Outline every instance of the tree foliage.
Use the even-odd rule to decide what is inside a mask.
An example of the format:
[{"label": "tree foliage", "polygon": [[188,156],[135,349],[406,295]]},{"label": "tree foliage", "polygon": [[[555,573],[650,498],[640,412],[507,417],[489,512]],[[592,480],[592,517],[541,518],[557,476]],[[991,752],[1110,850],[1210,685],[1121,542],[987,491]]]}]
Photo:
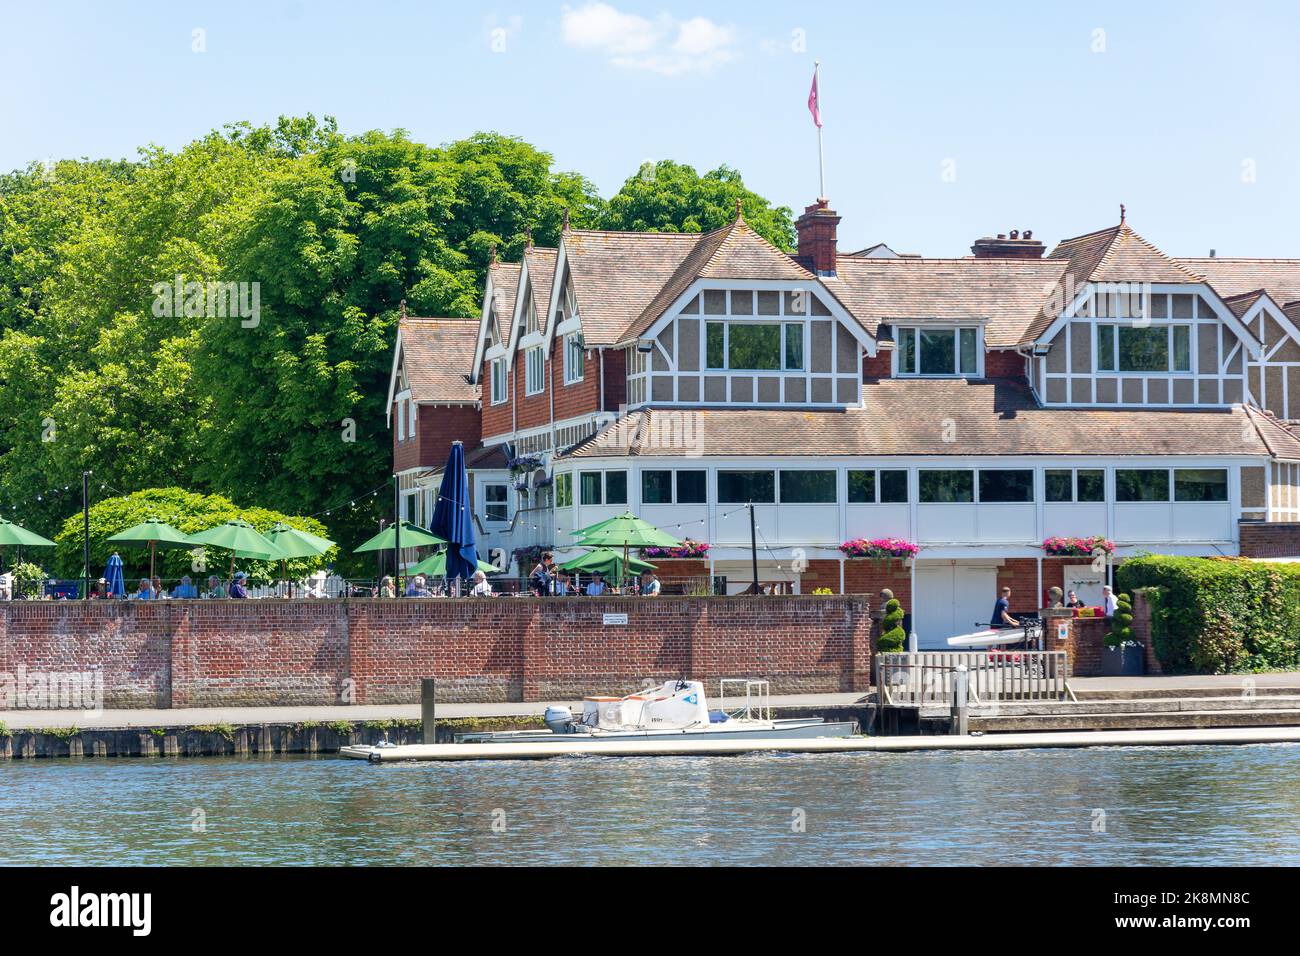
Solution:
[{"label": "tree foliage", "polygon": [[795,229],[789,207],[773,207],[769,201],[746,188],[739,172],[724,165],[701,176],[690,166],[667,160],[648,163],[626,181],[618,193],[609,202],[603,218],[604,229],[662,232],[708,232],[734,221],[736,200],[740,199],[744,217],[749,226],[779,249],[790,252],[795,246]]},{"label": "tree foliage", "polygon": [[[784,249],[793,243],[789,212],[746,190],[738,173],[725,167],[699,177],[690,167],[660,162],[651,181],[634,175],[607,207],[592,184],[578,173],[557,171],[549,154],[515,137],[487,131],[440,147],[421,144],[402,131],[343,135],[332,119],[307,115],[260,127],[238,122],[175,151],[146,147],[134,161],[68,160],[0,175],[0,504],[6,516],[47,533],[80,506],[81,471],[93,470],[96,495],[182,486],[295,513],[330,512],[330,537],[349,542],[369,535],[390,508],[391,493],[368,494],[390,478],[391,452],[384,407],[400,302],[414,315],[476,315],[493,246],[502,259],[518,259],[528,237],[551,246],[558,241],[566,209],[574,227],[703,230],[729,223],[739,196],[751,225]],[[221,308],[210,290],[230,285],[257,315]]]},{"label": "tree foliage", "polygon": [[[147,489],[124,496],[113,496],[95,503],[89,510],[91,578],[100,577],[112,552],[120,555],[129,591],[132,580],[149,574],[149,547],[142,543],[110,543],[106,539],[153,517],[162,520],[188,535],[239,517],[266,534],[278,521],[319,536],[329,536],[324,524],[312,518],[284,514],[265,508],[242,508],[225,496],[197,493],[174,487]],[[209,572],[225,577],[229,569],[229,552],[207,547],[199,553],[186,548],[157,550],[156,574],[169,581],[185,575],[202,576]],[[83,560],[84,523],[82,514],[68,516],[56,536],[55,565],[64,577],[80,577]],[[312,571],[327,567],[338,557],[337,546],[320,557],[289,560],[286,569],[291,579],[299,579]],[[280,563],[240,559],[236,564],[258,582],[280,577]]]}]

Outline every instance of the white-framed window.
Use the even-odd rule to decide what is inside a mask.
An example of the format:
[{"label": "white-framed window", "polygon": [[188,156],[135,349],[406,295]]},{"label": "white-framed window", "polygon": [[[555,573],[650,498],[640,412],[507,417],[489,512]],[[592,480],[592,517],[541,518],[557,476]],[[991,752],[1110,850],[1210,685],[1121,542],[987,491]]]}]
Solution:
[{"label": "white-framed window", "polygon": [[560,508],[570,507],[573,503],[573,473],[562,473],[554,476],[554,501],[555,507]]},{"label": "white-framed window", "polygon": [[526,394],[532,395],[543,391],[545,382],[545,364],[544,351],[541,346],[535,346],[525,351],[526,381]]},{"label": "white-framed window", "polygon": [[581,335],[577,333],[570,333],[564,337],[564,380],[566,385],[579,382],[583,379],[585,355]]},{"label": "white-framed window", "polygon": [[529,290],[529,296],[526,310],[525,329],[525,333],[533,333],[540,331],[540,325],[538,319],[538,315],[531,294],[531,290]]},{"label": "white-framed window", "polygon": [[406,439],[406,402],[400,399],[396,401],[396,435],[399,442],[404,442]]},{"label": "white-framed window", "polygon": [[1096,366],[1098,371],[1133,373],[1146,373],[1191,372],[1191,326],[1182,324],[1138,324],[1098,323],[1096,327]]},{"label": "white-framed window", "polygon": [[776,371],[802,371],[804,367],[804,323],[706,321],[705,368],[711,370]]},{"label": "white-framed window", "polygon": [[413,439],[416,435],[416,428],[417,406],[413,400],[408,399],[407,404],[408,409],[407,420],[407,429],[408,427],[407,437]]},{"label": "white-framed window", "polygon": [[485,483],[484,488],[484,512],[486,521],[503,523],[509,520],[508,508],[509,492],[509,485],[502,483]]},{"label": "white-framed window", "polygon": [[903,376],[979,376],[981,363],[980,330],[976,327],[943,328],[900,327],[897,334],[896,359],[896,374]]},{"label": "white-framed window", "polygon": [[507,361],[503,356],[492,360],[490,365],[491,385],[491,404],[497,405],[507,402],[508,386],[508,370]]},{"label": "white-framed window", "polygon": [[627,472],[622,470],[605,472],[579,472],[580,504],[585,505],[617,504],[627,504]]}]

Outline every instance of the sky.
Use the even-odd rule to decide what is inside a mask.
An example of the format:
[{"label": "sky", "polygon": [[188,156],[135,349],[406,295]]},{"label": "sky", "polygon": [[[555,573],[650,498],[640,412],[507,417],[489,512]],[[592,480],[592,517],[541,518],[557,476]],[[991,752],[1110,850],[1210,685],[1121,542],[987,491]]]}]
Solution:
[{"label": "sky", "polygon": [[489,129],[517,135],[554,154],[557,167],[584,173],[608,197],[647,160],[672,159],[704,171],[725,163],[741,171],[748,187],[797,213],[819,195],[817,137],[806,103],[815,60],[820,60],[826,193],[841,217],[840,248],[846,251],[885,241],[897,251],[961,257],[977,237],[1026,228],[1048,243],[1115,224],[1124,202],[1131,226],[1170,255],[1300,257],[1300,104],[1296,49],[1300,49],[1300,4],[1289,2],[1052,3],[1040,2],[705,2],[701,0],[474,3],[304,0],[38,3],[0,0],[0,171],[65,157],[132,158],[147,143],[174,149],[230,122],[268,123],[280,115],[333,115],[345,133],[400,129],[433,145]]}]

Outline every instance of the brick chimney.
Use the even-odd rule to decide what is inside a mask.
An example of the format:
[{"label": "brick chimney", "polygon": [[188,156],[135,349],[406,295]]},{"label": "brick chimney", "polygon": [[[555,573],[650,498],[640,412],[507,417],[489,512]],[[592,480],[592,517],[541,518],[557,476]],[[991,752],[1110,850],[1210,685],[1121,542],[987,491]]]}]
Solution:
[{"label": "brick chimney", "polygon": [[795,223],[798,236],[798,258],[810,269],[818,275],[833,276],[837,274],[837,227],[842,218],[828,206],[828,200],[821,198],[813,205],[807,207]]},{"label": "brick chimney", "polygon": [[992,258],[1005,259],[1040,259],[1044,255],[1045,247],[1041,241],[1032,238],[1032,231],[1027,230],[1022,234],[1016,230],[1011,230],[1010,235],[998,234],[996,238],[988,237],[977,239],[971,248],[974,257],[984,259]]}]

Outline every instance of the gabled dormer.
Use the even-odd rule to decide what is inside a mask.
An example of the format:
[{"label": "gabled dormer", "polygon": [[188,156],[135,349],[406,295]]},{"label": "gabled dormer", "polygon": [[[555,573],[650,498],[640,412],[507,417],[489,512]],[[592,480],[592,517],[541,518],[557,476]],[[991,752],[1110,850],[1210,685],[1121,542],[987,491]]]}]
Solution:
[{"label": "gabled dormer", "polygon": [[876,355],[876,343],[816,274],[764,240],[746,224],[738,209],[734,223],[704,235],[624,335],[622,343],[628,350],[628,406],[646,404],[842,407],[861,404],[862,354]]},{"label": "gabled dormer", "polygon": [[1161,252],[1122,222],[1118,226],[1064,241],[1047,257],[1067,264],[1061,279],[1050,292],[1029,344],[1034,359],[1031,380],[1041,401],[1048,405],[1134,407],[1221,407],[1250,400],[1247,377],[1247,360],[1259,354],[1259,342],[1217,292],[1202,277]]}]

